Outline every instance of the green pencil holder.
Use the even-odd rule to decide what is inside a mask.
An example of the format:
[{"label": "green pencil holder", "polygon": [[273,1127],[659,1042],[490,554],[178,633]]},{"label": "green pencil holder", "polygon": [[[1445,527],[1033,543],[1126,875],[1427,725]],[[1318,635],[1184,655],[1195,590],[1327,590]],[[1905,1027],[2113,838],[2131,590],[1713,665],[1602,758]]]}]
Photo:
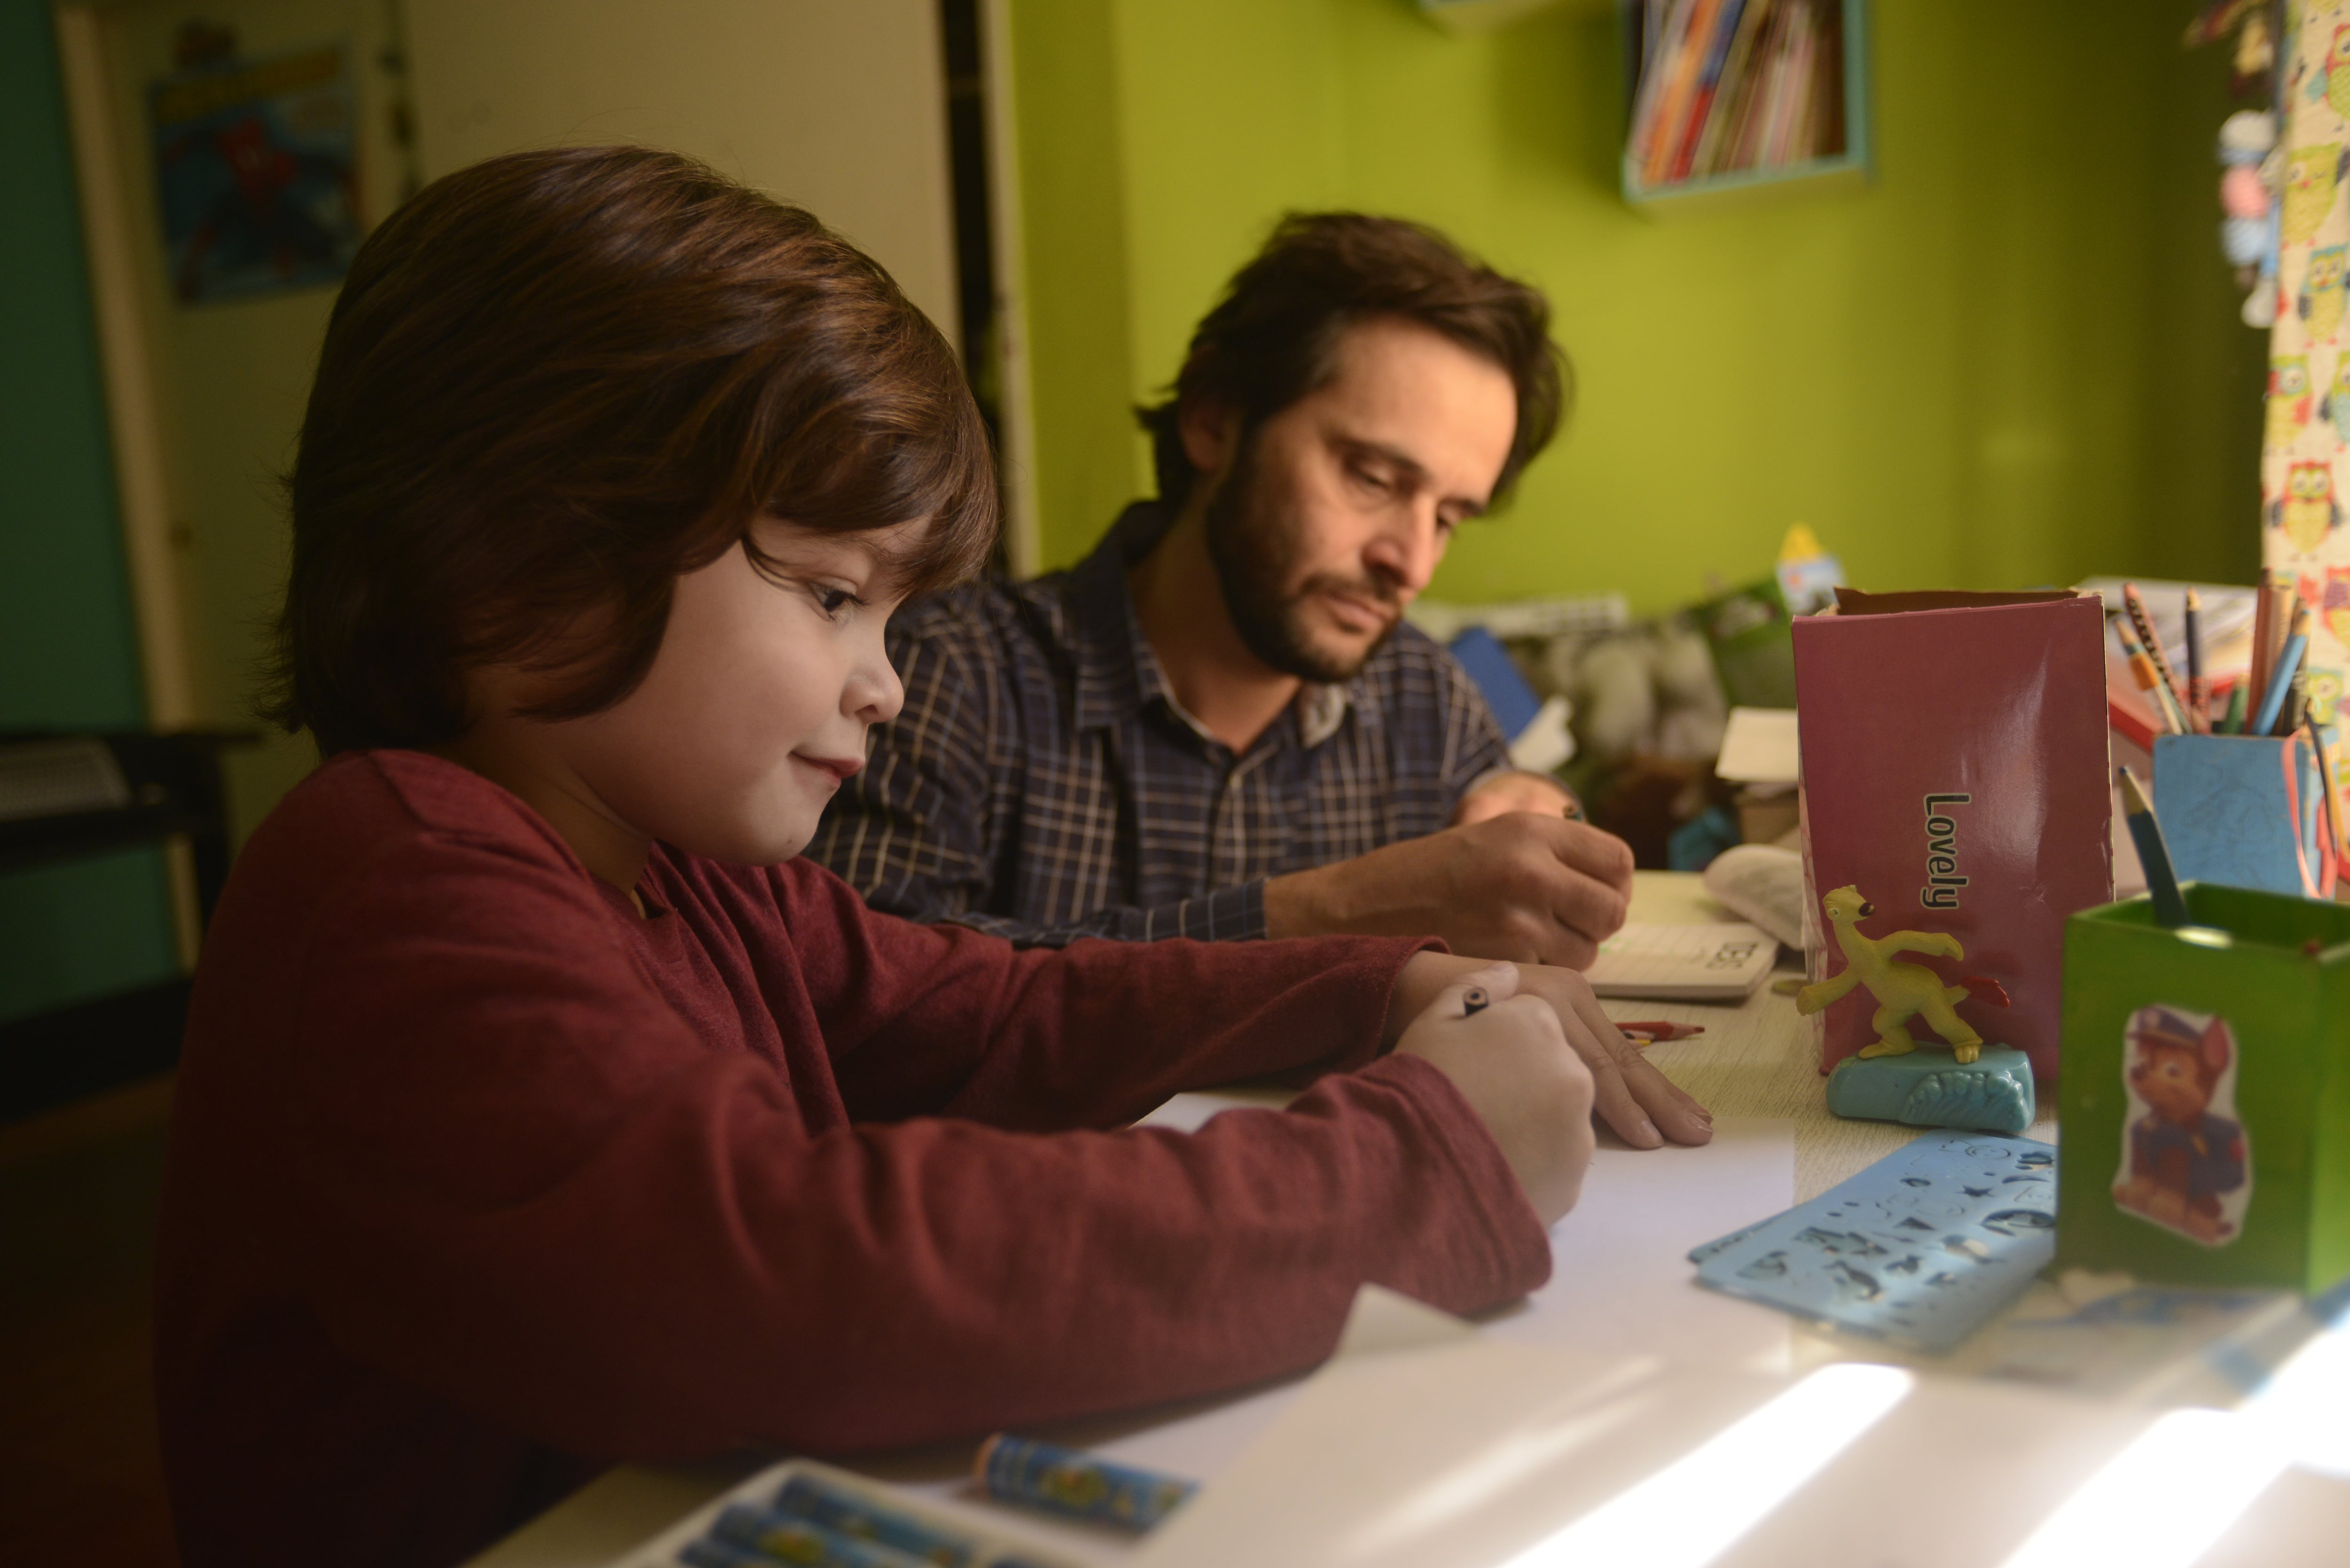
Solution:
[{"label": "green pencil holder", "polygon": [[2189,882],[2183,889],[2193,925],[2162,929],[2144,897],[2080,912],[2065,927],[2057,1265],[2127,1272],[2152,1282],[2323,1290],[2350,1272],[2350,908],[2241,888]]}]

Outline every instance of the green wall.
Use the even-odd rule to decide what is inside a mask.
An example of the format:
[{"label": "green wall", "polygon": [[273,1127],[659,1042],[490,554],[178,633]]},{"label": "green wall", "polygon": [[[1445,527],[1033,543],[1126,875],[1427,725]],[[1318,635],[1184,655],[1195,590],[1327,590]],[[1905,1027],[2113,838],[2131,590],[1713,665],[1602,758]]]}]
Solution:
[{"label": "green wall", "polygon": [[[0,0],[0,146],[6,149],[9,213],[0,232],[0,729],[140,726],[144,717],[99,377],[49,9],[43,0]],[[0,1020],[167,976],[176,967],[166,885],[159,854],[140,850],[73,865],[0,877]]]},{"label": "green wall", "polygon": [[1549,13],[1480,36],[1444,34],[1396,0],[1012,0],[1044,548],[1048,565],[1079,556],[1126,499],[1149,492],[1147,460],[1126,409],[1171,378],[1192,325],[1284,209],[1347,206],[1421,218],[1548,290],[1583,388],[1578,415],[1505,515],[1462,535],[1430,593],[1458,600],[1620,587],[1644,610],[1696,598],[1708,568],[1737,580],[1761,574],[1791,521],[1808,521],[1863,586],[2002,587],[2069,580],[2096,570],[2249,580],[2257,564],[2257,466],[2264,339],[2235,320],[2238,301],[2217,252],[2213,134],[2227,109],[2222,51],[2186,56],[2177,43],[2189,5],[2132,0],[1878,0],[1872,10],[1877,181],[1863,192],[1800,192],[1739,211],[1656,219],[1627,209],[1616,192],[1624,94],[1613,18]]}]

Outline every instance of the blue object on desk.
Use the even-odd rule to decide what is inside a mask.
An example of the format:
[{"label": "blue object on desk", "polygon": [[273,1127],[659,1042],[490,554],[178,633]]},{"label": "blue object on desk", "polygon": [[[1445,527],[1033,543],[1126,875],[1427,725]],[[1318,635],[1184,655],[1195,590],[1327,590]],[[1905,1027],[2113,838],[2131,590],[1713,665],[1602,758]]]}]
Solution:
[{"label": "blue object on desk", "polygon": [[1743,842],[1739,821],[1726,805],[1713,805],[1674,830],[1668,839],[1668,869],[1677,872],[1703,872],[1717,857]]},{"label": "blue object on desk", "polygon": [[998,1501],[1139,1532],[1153,1527],[1198,1491],[1197,1482],[1100,1459],[1087,1453],[1039,1440],[999,1433],[984,1440],[975,1459],[975,1476],[986,1495]]},{"label": "blue object on desk", "polygon": [[2174,873],[2179,883],[2198,881],[2299,897],[2317,897],[2320,863],[2313,832],[2324,797],[2324,779],[2304,733],[2298,732],[2283,736],[2161,735],[2155,741],[2153,804]]},{"label": "blue object on desk", "polygon": [[1505,737],[1515,742],[1540,711],[1541,702],[1500,641],[1483,627],[1472,626],[1457,634],[1447,649],[1473,681],[1488,702]]},{"label": "blue object on desk", "polygon": [[1923,1136],[1828,1191],[1759,1224],[1692,1251],[1700,1283],[1856,1333],[1907,1344],[1937,1354],[1952,1349],[2012,1303],[2054,1256],[2056,1150],[2038,1141],[1973,1132],[1944,1132]]},{"label": "blue object on desk", "polygon": [[1838,1063],[1825,1085],[1826,1108],[1838,1116],[1900,1122],[1921,1127],[1977,1129],[2012,1135],[2026,1132],[2037,1114],[2034,1081],[2028,1056],[2004,1044],[1985,1044],[1974,1063],[1960,1064],[1948,1054],[1928,1048],[1900,1055],[1865,1059],[1856,1054]]}]

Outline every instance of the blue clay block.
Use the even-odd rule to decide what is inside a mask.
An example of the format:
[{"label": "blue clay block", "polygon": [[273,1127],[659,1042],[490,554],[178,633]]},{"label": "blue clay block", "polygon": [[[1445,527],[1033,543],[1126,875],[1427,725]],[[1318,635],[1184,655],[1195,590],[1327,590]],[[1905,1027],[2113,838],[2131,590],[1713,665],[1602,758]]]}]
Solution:
[{"label": "blue clay block", "polygon": [[2019,1134],[2030,1127],[2036,1113],[2033,1078],[2027,1056],[2006,1045],[1986,1044],[1973,1064],[1958,1064],[1950,1052],[1924,1046],[1905,1055],[1870,1059],[1846,1058],[1833,1070],[1826,1084],[1826,1105],[1833,1114],[1852,1118],[1890,1120],[1914,1125]]}]

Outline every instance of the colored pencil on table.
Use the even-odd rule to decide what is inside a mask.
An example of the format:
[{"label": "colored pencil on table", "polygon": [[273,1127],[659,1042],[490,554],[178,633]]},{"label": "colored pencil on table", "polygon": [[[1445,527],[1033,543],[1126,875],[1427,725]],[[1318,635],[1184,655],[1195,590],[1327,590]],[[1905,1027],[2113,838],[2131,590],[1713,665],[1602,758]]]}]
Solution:
[{"label": "colored pencil on table", "polygon": [[753,1504],[733,1503],[725,1507],[709,1530],[709,1539],[719,1544],[756,1553],[776,1563],[805,1564],[809,1568],[899,1568],[907,1560],[902,1552],[849,1537],[806,1520]]},{"label": "colored pencil on table", "polygon": [[2122,588],[2123,600],[2132,624],[2145,650],[2171,701],[2182,733],[2189,730],[2187,698],[2171,665],[2147,607],[2134,584],[2126,582]]},{"label": "colored pencil on table", "polygon": [[2189,718],[2196,733],[2210,732],[2210,690],[2204,669],[2200,633],[2200,604],[2199,592],[2191,587],[2185,591],[2184,608],[2184,637],[2187,665]]},{"label": "colored pencil on table", "polygon": [[1619,1032],[1644,1044],[1663,1041],[1669,1042],[1705,1033],[1705,1027],[1666,1021],[1629,1021],[1617,1023]]},{"label": "colored pencil on table", "polygon": [[2138,782],[2127,767],[2116,768],[2126,818],[2147,879],[2147,891],[2158,924],[2172,929],[2189,923],[2189,917],[2156,816]]},{"label": "colored pencil on table", "polygon": [[920,1563],[943,1568],[972,1568],[983,1552],[974,1542],[909,1513],[879,1504],[860,1492],[850,1491],[809,1474],[791,1476],[770,1504],[777,1513],[807,1520],[838,1534],[876,1542]]},{"label": "colored pencil on table", "polygon": [[986,1496],[1000,1501],[1139,1531],[1149,1529],[1199,1490],[1195,1481],[1098,1459],[1093,1455],[1038,1440],[998,1433],[983,1441],[974,1460],[974,1478]]}]

